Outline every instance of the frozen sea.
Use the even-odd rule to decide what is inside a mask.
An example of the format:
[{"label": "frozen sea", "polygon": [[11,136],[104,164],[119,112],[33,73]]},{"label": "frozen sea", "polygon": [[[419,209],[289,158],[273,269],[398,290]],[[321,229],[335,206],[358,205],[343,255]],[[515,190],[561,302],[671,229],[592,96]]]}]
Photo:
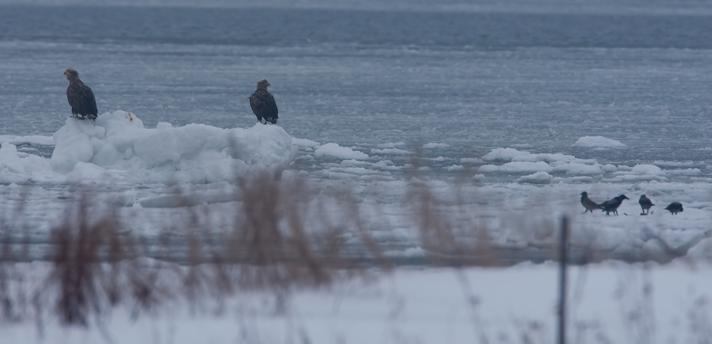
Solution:
[{"label": "frozen sea", "polygon": [[[595,2],[590,4],[445,1],[433,4],[405,0],[391,2],[268,2],[262,7],[214,0],[201,7],[160,1],[149,7],[127,1],[95,6],[67,0],[29,7],[0,1],[0,114],[1,118],[0,189],[4,209],[14,209],[21,198],[29,197],[27,219],[38,234],[48,232],[70,198],[76,178],[100,185],[102,192],[126,199],[126,213],[165,213],[172,203],[164,201],[174,181],[191,186],[200,201],[226,203],[219,193],[232,180],[200,171],[203,163],[225,158],[243,165],[263,165],[255,156],[194,156],[190,143],[223,128],[246,128],[245,135],[260,135],[247,101],[257,80],[268,79],[280,108],[280,126],[292,139],[293,155],[276,155],[289,174],[301,175],[320,185],[351,185],[365,204],[381,210],[389,225],[375,219],[372,228],[398,255],[417,256],[421,250],[408,232],[412,226],[401,204],[414,169],[426,177],[448,205],[455,184],[467,194],[466,207],[483,216],[497,245],[522,252],[517,259],[542,258],[556,234],[549,228],[556,215],[564,213],[575,217],[575,242],[582,247],[592,246],[608,258],[646,259],[661,251],[678,255],[709,234],[712,187],[712,142],[710,138],[712,103],[712,6],[699,2]],[[59,168],[50,161],[60,128],[69,126],[63,69],[74,66],[95,92],[100,112],[130,111],[141,119],[151,142],[162,149],[129,157],[132,163],[119,163],[96,152],[77,167]],[[620,217],[580,216],[579,192],[588,191],[598,202],[624,192],[632,200],[623,204]],[[658,204],[651,217],[638,217],[637,197],[644,192]],[[682,201],[686,212],[674,218],[661,209],[671,201]],[[187,145],[161,145],[165,140],[186,140]],[[151,224],[143,224],[146,235],[152,235]],[[418,168],[413,165],[413,156],[420,157]],[[97,136],[100,143],[116,143]]]}]

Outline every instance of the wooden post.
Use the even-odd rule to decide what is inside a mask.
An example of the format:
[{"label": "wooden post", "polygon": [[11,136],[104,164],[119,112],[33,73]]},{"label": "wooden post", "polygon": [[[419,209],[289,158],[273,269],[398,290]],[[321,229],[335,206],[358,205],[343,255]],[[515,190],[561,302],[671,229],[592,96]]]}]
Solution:
[{"label": "wooden post", "polygon": [[558,344],[566,344],[567,313],[567,276],[568,254],[569,228],[569,220],[567,216],[563,216],[561,220],[561,226],[559,248],[559,293],[558,316]]}]

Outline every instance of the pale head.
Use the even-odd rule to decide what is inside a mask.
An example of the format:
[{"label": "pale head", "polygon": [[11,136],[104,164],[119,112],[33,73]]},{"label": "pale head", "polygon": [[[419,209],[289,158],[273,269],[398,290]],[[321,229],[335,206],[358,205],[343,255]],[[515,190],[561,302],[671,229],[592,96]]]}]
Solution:
[{"label": "pale head", "polygon": [[266,90],[269,85],[270,87],[270,83],[266,80],[261,80],[257,82],[257,89],[264,89]]},{"label": "pale head", "polygon": [[64,74],[68,80],[72,81],[73,80],[78,80],[79,78],[78,72],[75,70],[71,68],[67,68],[64,72]]}]

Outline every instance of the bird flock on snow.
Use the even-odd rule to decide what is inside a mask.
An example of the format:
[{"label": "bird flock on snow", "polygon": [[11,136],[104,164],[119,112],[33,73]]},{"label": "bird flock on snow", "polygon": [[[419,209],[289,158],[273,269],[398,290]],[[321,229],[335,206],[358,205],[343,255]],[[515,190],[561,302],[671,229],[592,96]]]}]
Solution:
[{"label": "bird flock on snow", "polygon": [[[600,210],[608,215],[613,214],[618,216],[618,209],[624,200],[630,200],[627,196],[623,194],[620,195],[600,203],[595,202],[590,199],[587,192],[582,192],[580,202],[585,209],[584,213],[588,212],[593,213],[594,210]],[[648,215],[651,208],[655,205],[650,198],[649,198],[644,194],[640,196],[638,203],[643,211],[640,215]],[[669,204],[665,209],[674,215],[683,212],[683,205],[679,202],[676,201]]]}]

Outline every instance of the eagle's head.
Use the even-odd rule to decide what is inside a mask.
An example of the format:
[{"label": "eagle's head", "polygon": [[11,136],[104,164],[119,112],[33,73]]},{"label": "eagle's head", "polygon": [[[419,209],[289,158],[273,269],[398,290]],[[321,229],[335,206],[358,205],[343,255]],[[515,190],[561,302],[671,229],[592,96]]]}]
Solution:
[{"label": "eagle's head", "polygon": [[257,82],[257,89],[267,89],[268,86],[270,86],[270,83],[266,80],[261,80]]},{"label": "eagle's head", "polygon": [[73,81],[71,80],[76,80],[79,78],[78,73],[77,71],[71,68],[67,68],[64,72],[64,74],[68,80]]}]

